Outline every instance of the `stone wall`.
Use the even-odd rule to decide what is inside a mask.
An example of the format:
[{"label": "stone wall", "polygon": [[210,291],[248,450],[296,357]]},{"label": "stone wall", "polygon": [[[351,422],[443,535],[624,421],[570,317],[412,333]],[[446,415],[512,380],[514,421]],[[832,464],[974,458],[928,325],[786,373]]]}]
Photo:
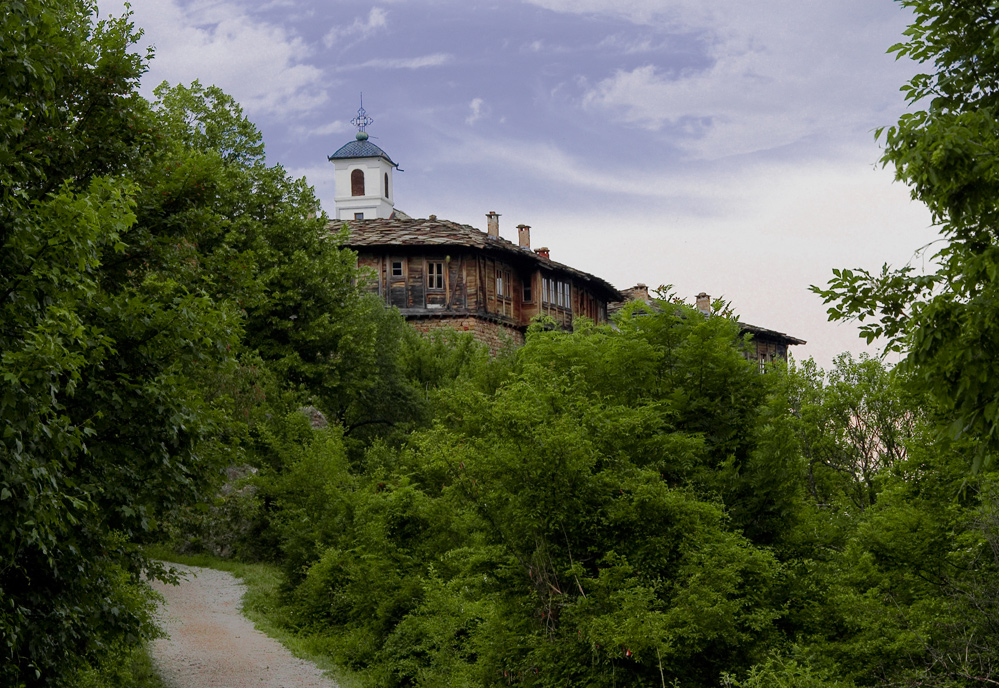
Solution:
[{"label": "stone wall", "polygon": [[494,355],[511,343],[515,346],[520,346],[524,344],[524,334],[516,328],[502,323],[485,320],[470,317],[444,317],[440,318],[426,317],[409,319],[410,324],[419,332],[426,333],[442,330],[452,330],[460,332],[471,332],[475,340],[486,345],[489,349],[490,353]]}]

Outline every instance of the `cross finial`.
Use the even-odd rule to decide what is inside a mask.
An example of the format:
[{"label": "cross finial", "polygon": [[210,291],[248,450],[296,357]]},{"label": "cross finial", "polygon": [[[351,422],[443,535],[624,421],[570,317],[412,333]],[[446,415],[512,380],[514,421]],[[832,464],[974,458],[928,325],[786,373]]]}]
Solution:
[{"label": "cross finial", "polygon": [[361,96],[361,106],[358,111],[357,116],[351,120],[351,123],[358,128],[358,133],[365,132],[366,125],[367,126],[373,123],[373,120],[367,116],[365,109],[363,107],[363,93]]}]

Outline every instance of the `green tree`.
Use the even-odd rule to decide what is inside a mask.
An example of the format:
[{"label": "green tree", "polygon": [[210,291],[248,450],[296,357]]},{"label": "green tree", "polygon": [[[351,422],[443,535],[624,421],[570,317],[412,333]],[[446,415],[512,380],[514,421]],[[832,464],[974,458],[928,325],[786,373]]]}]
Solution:
[{"label": "green tree", "polygon": [[904,352],[903,365],[933,401],[941,419],[954,433],[967,433],[981,442],[975,466],[999,447],[998,359],[990,353],[999,349],[999,327],[995,318],[999,287],[999,246],[996,239],[999,223],[999,58],[994,31],[999,10],[995,2],[900,0],[900,5],[913,11],[916,19],[905,33],[906,39],[889,49],[899,57],[934,66],[933,72],[915,75],[902,89],[909,103],[925,108],[904,114],[895,125],[883,130],[885,150],[882,162],[895,168],[896,178],[910,186],[913,198],[927,205],[941,236],[933,271],[923,275],[912,266],[872,273],[865,270],[836,270],[828,289],[813,288],[835,305],[828,310],[832,319],[855,318],[863,322],[861,330],[868,340],[887,336],[887,349]]},{"label": "green tree", "polygon": [[963,687],[991,685],[996,679],[996,649],[991,629],[995,619],[994,598],[988,599],[997,582],[994,552],[995,535],[988,522],[995,476],[981,475],[969,479],[964,445],[940,443],[929,447],[914,444],[906,458],[885,475],[879,499],[858,518],[843,545],[821,564],[814,564],[811,570],[821,589],[824,618],[809,627],[802,637],[805,648],[802,654],[836,669],[836,676],[853,679],[858,685]]},{"label": "green tree", "polygon": [[833,368],[826,374],[810,360],[792,367],[786,373],[784,394],[793,418],[794,431],[807,469],[807,490],[818,505],[831,508],[864,510],[875,503],[882,480],[893,467],[906,459],[909,445],[925,441],[924,415],[901,370],[886,367],[881,360],[863,355],[856,361],[849,352],[836,357]]},{"label": "green tree", "polygon": [[141,166],[153,143],[149,108],[134,92],[145,61],[128,51],[136,35],[126,18],[94,23],[92,3],[34,0],[10,4],[0,23],[0,72],[0,195],[0,524],[0,682],[11,686],[72,684],[77,671],[87,664],[97,665],[154,632],[141,571],[145,564],[134,543],[156,528],[156,517],[171,505],[197,499],[213,467],[198,454],[199,440],[217,420],[195,384],[205,370],[223,366],[240,330],[235,313],[163,272],[144,266],[112,284],[105,267],[128,252],[136,216],[136,187],[126,173]]},{"label": "green tree", "polygon": [[840,591],[831,593],[830,619],[839,639],[825,648],[858,678],[875,685],[980,686],[996,683],[994,595],[996,575],[992,513],[995,507],[993,457],[999,445],[999,393],[995,352],[999,341],[996,317],[999,214],[999,55],[996,33],[999,8],[995,2],[934,2],[930,0],[900,0],[916,16],[902,41],[889,50],[931,68],[910,80],[902,89],[910,105],[920,106],[880,133],[885,143],[884,164],[894,166],[897,179],[909,185],[913,198],[927,205],[940,232],[932,270],[924,275],[911,266],[874,272],[838,269],[828,289],[814,289],[832,303],[830,317],[859,319],[868,341],[887,336],[887,349],[904,353],[901,366],[939,429],[950,429],[931,442],[909,444],[906,458],[883,477],[878,502],[868,509],[844,553]]},{"label": "green tree", "polygon": [[723,670],[743,672],[764,659],[778,636],[780,565],[772,552],[747,537],[724,503],[744,474],[755,474],[768,460],[737,464],[757,451],[756,406],[765,400],[766,383],[739,351],[737,324],[665,303],[650,313],[630,315],[614,329],[581,322],[572,334],[537,324],[497,377],[475,369],[492,364],[459,346],[447,357],[432,341],[409,359],[426,381],[456,378],[435,397],[435,425],[412,434],[402,450],[374,444],[353,476],[334,452],[324,468],[314,457],[296,463],[295,475],[315,475],[325,487],[321,494],[281,488],[288,513],[283,537],[295,570],[291,571],[294,619],[330,638],[339,662],[369,668],[378,685],[663,685],[715,686]]},{"label": "green tree", "polygon": [[[0,683],[7,685],[71,685],[82,666],[99,664],[154,633],[142,569],[160,575],[135,546],[161,534],[162,520],[211,497],[224,465],[240,461],[253,446],[251,428],[292,407],[313,402],[349,428],[385,411],[369,401],[371,388],[392,389],[401,355],[389,345],[400,321],[360,296],[354,257],[328,229],[310,188],[265,161],[260,135],[232,99],[212,87],[161,87],[150,105],[135,90],[146,61],[130,51],[137,35],[127,17],[97,23],[92,1],[27,0],[13,4],[0,21],[0,159],[0,421],[0,639]],[[389,422],[409,418],[409,387],[401,383]]]},{"label": "green tree", "polygon": [[238,103],[216,87],[159,85],[151,109],[168,142],[142,171],[137,225],[149,235],[149,254],[132,254],[129,262],[155,261],[190,279],[192,286],[240,309],[246,319],[243,346],[261,358],[287,388],[295,390],[351,434],[371,435],[371,428],[388,429],[417,417],[421,411],[415,393],[402,372],[402,345],[408,334],[398,313],[386,310],[375,298],[362,296],[355,254],[341,247],[345,234],[329,231],[329,218],[321,212],[313,191],[302,179],[292,179],[280,165],[267,165],[259,131],[244,115]]}]

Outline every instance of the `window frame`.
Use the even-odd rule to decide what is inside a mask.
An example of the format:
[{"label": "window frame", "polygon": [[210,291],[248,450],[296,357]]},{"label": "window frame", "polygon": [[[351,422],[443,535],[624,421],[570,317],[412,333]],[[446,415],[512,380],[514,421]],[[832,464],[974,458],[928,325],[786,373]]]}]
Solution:
[{"label": "window frame", "polygon": [[350,177],[351,183],[351,197],[362,197],[366,195],[365,191],[366,189],[364,169],[356,168],[351,171]]},{"label": "window frame", "polygon": [[[428,291],[444,291],[444,261],[427,259],[426,262],[426,275],[427,277],[426,284]],[[436,287],[434,282],[437,283]]]},{"label": "window frame", "polygon": [[553,277],[542,276],[542,285],[541,304],[544,306],[554,307],[565,311],[569,313],[573,312],[571,295],[572,291],[572,286],[571,282]]}]

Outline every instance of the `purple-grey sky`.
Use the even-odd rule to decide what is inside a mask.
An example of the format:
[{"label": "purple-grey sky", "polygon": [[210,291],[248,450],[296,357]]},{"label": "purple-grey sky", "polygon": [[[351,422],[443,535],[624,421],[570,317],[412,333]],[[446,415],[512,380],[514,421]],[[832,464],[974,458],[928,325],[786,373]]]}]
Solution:
[{"label": "purple-grey sky", "polygon": [[[886,54],[910,20],[892,0],[393,0],[375,3],[346,0],[132,0],[135,21],[157,52],[142,86],[148,96],[158,82],[214,84],[236,97],[264,135],[269,160],[308,180],[332,215],[333,175],[326,157],[353,137],[352,119],[363,91],[372,139],[406,171],[395,176],[396,206],[415,218],[432,214],[485,229],[485,212],[501,213],[501,234],[516,241],[516,224],[531,224],[533,246],[549,246],[554,259],[601,276],[617,286],[671,284],[688,298],[701,291],[730,300],[743,320],[809,340],[793,353],[827,366],[836,352],[864,350],[853,325],[829,325],[822,302],[807,287],[828,281],[832,268],[925,262],[915,251],[936,238],[925,208],[909,201],[908,191],[877,165],[881,153],[872,131],[894,122],[905,107],[899,88],[917,67]],[[98,0],[102,14],[120,14],[122,0]]]}]

